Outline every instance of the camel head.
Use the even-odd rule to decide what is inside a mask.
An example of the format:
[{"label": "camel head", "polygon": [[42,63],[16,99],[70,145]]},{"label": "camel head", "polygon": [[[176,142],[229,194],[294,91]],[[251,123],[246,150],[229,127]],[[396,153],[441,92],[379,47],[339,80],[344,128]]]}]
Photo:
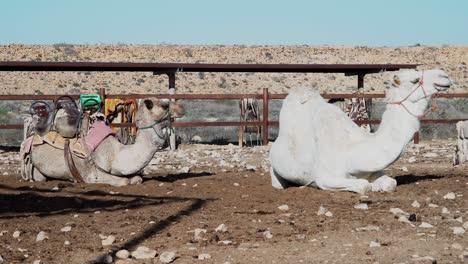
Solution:
[{"label": "camel head", "polygon": [[444,71],[437,69],[422,71],[410,70],[403,70],[394,76],[392,86],[387,91],[387,97],[390,102],[403,100],[415,103],[423,99],[429,100],[432,95],[448,89],[452,83],[452,81]]},{"label": "camel head", "polygon": [[184,114],[184,108],[178,101],[174,102],[164,99],[158,99],[148,98],[140,101],[139,105],[139,109],[138,113],[137,122],[140,122],[139,126],[161,121],[171,118],[181,118]]}]

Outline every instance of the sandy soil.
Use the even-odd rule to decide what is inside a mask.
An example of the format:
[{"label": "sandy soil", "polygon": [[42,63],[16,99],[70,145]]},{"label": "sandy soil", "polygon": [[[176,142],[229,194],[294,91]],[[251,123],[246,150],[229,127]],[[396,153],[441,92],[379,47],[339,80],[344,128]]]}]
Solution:
[{"label": "sandy soil", "polygon": [[[33,263],[36,259],[43,263],[95,263],[108,254],[114,258],[117,251],[124,248],[131,251],[142,245],[157,251],[157,258],[147,260],[126,260],[118,263],[161,263],[158,256],[166,251],[175,252],[177,257],[173,263],[433,263],[461,263],[468,260],[468,231],[464,234],[454,234],[453,227],[468,227],[468,184],[467,167],[451,167],[453,142],[440,142],[428,142],[412,146],[404,156],[387,170],[388,175],[396,178],[399,184],[395,193],[370,193],[365,196],[347,192],[334,192],[295,187],[284,190],[273,190],[270,185],[267,158],[269,147],[239,148],[232,146],[184,145],[176,153],[160,152],[144,172],[144,184],[119,188],[102,185],[81,185],[63,181],[27,182],[20,180],[17,152],[7,151],[1,153],[0,198],[0,263]],[[399,208],[411,215],[408,223],[398,221],[397,216],[390,212],[390,208]],[[102,246],[100,235],[114,235],[116,240],[111,246]],[[36,243],[36,237],[40,231],[47,232],[48,239]],[[320,206],[331,212],[332,216],[318,215]],[[367,210],[353,208],[358,203],[368,204]],[[226,232],[214,231],[222,224],[226,225]],[[208,253],[211,259],[199,260],[199,255]],[[205,229],[206,233],[196,236],[195,229]],[[444,199],[451,191],[455,194],[454,199]],[[60,231],[65,225],[72,228],[67,232]],[[432,228],[421,227],[421,223],[430,223]],[[14,231],[20,231],[19,237],[13,238]],[[421,207],[411,206],[416,200]],[[413,156],[417,162],[408,162]]]}]

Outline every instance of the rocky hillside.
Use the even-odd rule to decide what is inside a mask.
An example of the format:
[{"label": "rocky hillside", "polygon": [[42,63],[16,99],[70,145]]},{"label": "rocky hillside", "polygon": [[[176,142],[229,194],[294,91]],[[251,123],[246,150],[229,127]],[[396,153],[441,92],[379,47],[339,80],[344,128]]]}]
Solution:
[{"label": "rocky hillside", "polygon": [[[439,68],[447,71],[455,83],[451,92],[468,92],[468,46],[427,47],[423,46],[382,48],[356,47],[275,46],[184,46],[166,45],[154,46],[108,45],[81,45],[57,44],[50,46],[36,46],[12,45],[0,46],[0,61],[72,61],[95,62],[170,62],[193,63],[295,63],[324,64],[347,63],[353,64],[368,63],[401,63],[422,64],[421,69]],[[99,88],[105,88],[108,93],[165,93],[167,89],[167,76],[154,76],[150,73],[145,73],[45,72],[0,72],[0,85],[2,94],[20,94],[85,93],[94,92]],[[317,86],[321,91],[331,93],[335,92],[352,93],[357,85],[356,77],[346,77],[342,74],[249,73],[178,73],[177,78],[177,93],[258,93],[264,88],[270,88],[271,93],[283,93],[293,86]],[[368,93],[383,92],[393,73],[389,73],[366,75],[364,92]]]}]

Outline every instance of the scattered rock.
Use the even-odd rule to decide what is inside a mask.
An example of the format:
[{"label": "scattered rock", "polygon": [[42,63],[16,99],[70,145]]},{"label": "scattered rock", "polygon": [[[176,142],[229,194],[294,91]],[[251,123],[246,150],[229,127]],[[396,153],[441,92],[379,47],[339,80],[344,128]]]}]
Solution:
[{"label": "scattered rock", "polygon": [[413,163],[416,162],[416,158],[413,156],[409,158],[408,161],[409,163]]},{"label": "scattered rock", "polygon": [[401,170],[405,172],[409,172],[408,171],[407,167],[403,166],[402,168],[401,166]]},{"label": "scattered rock", "polygon": [[368,210],[368,206],[367,203],[360,203],[358,204],[357,204],[353,207],[356,209],[364,210]]},{"label": "scattered rock", "polygon": [[334,216],[332,215],[334,214],[329,211],[328,210],[325,214],[325,216],[330,217]]},{"label": "scattered rock", "polygon": [[18,238],[20,235],[20,231],[15,231],[13,234],[13,238]]},{"label": "scattered rock", "polygon": [[463,246],[462,245],[458,243],[455,243],[451,245],[451,248],[457,250],[463,250]]},{"label": "scattered rock", "polygon": [[161,262],[164,263],[169,263],[173,262],[176,258],[176,252],[172,251],[167,251],[169,252],[163,252],[159,257]]},{"label": "scattered rock", "polygon": [[68,246],[69,245],[71,244],[70,241],[66,240],[65,242],[64,240],[64,245]]},{"label": "scattered rock", "polygon": [[426,153],[422,156],[425,158],[434,158],[440,156],[436,153],[430,152],[428,153]]},{"label": "scattered rock", "polygon": [[178,171],[181,173],[189,173],[191,169],[192,168],[187,166],[182,168]]},{"label": "scattered rock", "polygon": [[220,224],[215,230],[215,232],[220,232],[222,233],[227,232],[227,226],[226,228],[225,224]]},{"label": "scattered rock", "polygon": [[62,228],[61,227],[61,232],[67,232],[71,231],[72,227],[70,226],[66,226]]},{"label": "scattered rock", "polygon": [[456,197],[455,193],[451,192],[448,193],[442,198],[450,200],[454,200]]},{"label": "scattered rock", "polygon": [[380,231],[380,227],[376,226],[368,226],[364,227],[356,228],[356,231]]},{"label": "scattered rock", "polygon": [[142,183],[143,181],[142,177],[138,176],[133,176],[135,177],[130,178],[129,183],[131,185],[137,185]]},{"label": "scattered rock", "polygon": [[200,229],[198,228],[194,230],[194,238],[195,240],[199,240],[203,239],[204,234],[208,233],[207,232],[207,230],[205,229]]},{"label": "scattered rock", "polygon": [[468,221],[467,221],[463,224],[463,228],[466,230],[468,230]]},{"label": "scattered rock", "polygon": [[462,227],[452,227],[451,229],[453,230],[453,234],[458,235],[464,234],[465,233],[465,229]]},{"label": "scattered rock", "polygon": [[369,247],[381,247],[381,244],[377,242],[373,241],[372,240],[369,244]]},{"label": "scattered rock", "polygon": [[433,228],[434,226],[428,223],[424,222],[423,222],[418,226],[421,228]]},{"label": "scattered rock", "polygon": [[247,170],[252,171],[256,171],[257,169],[257,167],[252,165],[247,165],[246,168]]},{"label": "scattered rock", "polygon": [[198,256],[198,260],[204,260],[211,259],[211,255],[206,253],[204,253],[199,255]]},{"label": "scattered rock", "polygon": [[193,142],[198,143],[202,141],[202,138],[200,136],[196,135],[192,137],[191,140]]},{"label": "scattered rock", "polygon": [[263,234],[265,238],[270,239],[273,237],[273,236],[269,230],[265,231],[264,230]]},{"label": "scattered rock", "polygon": [[131,256],[136,259],[151,259],[155,257],[157,252],[144,246],[139,246],[136,250],[131,253]]},{"label": "scattered rock", "polygon": [[40,260],[36,260],[32,263],[35,264],[40,264],[42,262]]},{"label": "scattered rock", "polygon": [[125,259],[129,258],[130,254],[130,252],[128,250],[124,249],[120,250],[116,252],[116,257],[120,259]]},{"label": "scattered rock", "polygon": [[36,242],[39,242],[49,238],[47,235],[47,233],[43,231],[41,231],[37,234],[36,238]]},{"label": "scattered rock", "polygon": [[285,211],[289,210],[289,206],[287,205],[282,205],[277,208],[282,211]]},{"label": "scattered rock", "polygon": [[102,246],[108,246],[112,245],[115,241],[116,240],[115,236],[109,235],[107,238],[101,241],[102,242]]},{"label": "scattered rock", "polygon": [[413,257],[413,259],[411,259],[411,263],[431,263],[435,264],[437,263],[436,259],[430,256],[421,257],[417,256],[418,257]]},{"label": "scattered rock", "polygon": [[419,202],[415,200],[412,204],[412,207],[419,208],[420,206]]},{"label": "scattered rock", "polygon": [[450,213],[448,209],[445,207],[443,207],[442,210],[442,212],[440,213],[445,214],[449,214]]}]

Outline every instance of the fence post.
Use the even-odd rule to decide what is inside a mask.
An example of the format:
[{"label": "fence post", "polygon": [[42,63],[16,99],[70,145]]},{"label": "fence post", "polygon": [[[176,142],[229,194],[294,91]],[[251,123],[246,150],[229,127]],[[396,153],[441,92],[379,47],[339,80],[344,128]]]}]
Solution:
[{"label": "fence post", "polygon": [[101,109],[100,111],[105,114],[106,112],[105,105],[106,107],[105,100],[106,96],[105,92],[105,88],[99,88],[99,95],[101,99],[102,103],[103,104]]},{"label": "fence post", "polygon": [[268,88],[264,88],[263,91],[263,134],[262,132],[263,140],[263,146],[268,145],[268,132],[269,134],[268,128],[269,116],[268,118],[269,102],[269,97]]},{"label": "fence post", "polygon": [[420,139],[420,135],[419,132],[415,132],[414,135],[413,140],[414,144],[419,144]]},{"label": "fence post", "polygon": [[[176,80],[175,76],[175,72],[169,72],[167,73],[169,80],[169,94],[174,95],[175,93],[176,86],[175,81]],[[169,137],[169,146],[171,151],[177,150],[175,149],[177,148],[176,141],[176,137],[175,130],[173,130]],[[172,101],[176,101],[173,99],[169,100]]]}]

